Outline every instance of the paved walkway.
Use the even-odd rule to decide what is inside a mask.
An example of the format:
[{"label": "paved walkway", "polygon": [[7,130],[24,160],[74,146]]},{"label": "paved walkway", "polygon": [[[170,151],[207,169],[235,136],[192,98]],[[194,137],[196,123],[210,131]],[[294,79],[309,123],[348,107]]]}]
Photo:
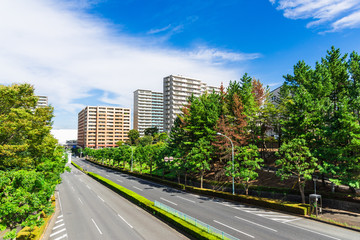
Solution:
[{"label": "paved walkway", "polygon": [[350,212],[341,210],[324,208],[323,211],[323,212],[320,216],[319,214],[320,219],[328,220],[332,220],[338,223],[344,223],[348,225],[349,226],[354,226],[359,228],[360,230],[360,214],[358,213]]}]

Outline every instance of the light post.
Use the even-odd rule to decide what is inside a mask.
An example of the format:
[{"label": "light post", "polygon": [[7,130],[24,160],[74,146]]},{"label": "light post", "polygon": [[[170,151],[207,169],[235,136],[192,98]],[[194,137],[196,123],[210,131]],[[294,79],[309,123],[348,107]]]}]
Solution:
[{"label": "light post", "polygon": [[234,148],[232,140],[227,136],[219,132],[217,132],[217,135],[223,136],[227,138],[230,142],[232,147],[232,194],[235,195],[234,179]]}]

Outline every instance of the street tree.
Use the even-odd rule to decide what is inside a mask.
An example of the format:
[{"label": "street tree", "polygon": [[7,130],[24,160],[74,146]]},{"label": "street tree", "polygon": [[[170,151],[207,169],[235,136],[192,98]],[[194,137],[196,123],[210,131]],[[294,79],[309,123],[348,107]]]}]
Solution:
[{"label": "street tree", "polygon": [[276,162],[277,167],[278,165],[278,171],[275,173],[282,178],[280,179],[288,179],[289,177],[296,176],[299,189],[302,199],[302,203],[305,203],[305,192],[304,190],[306,182],[311,179],[313,174],[317,168],[317,158],[313,157],[308,147],[305,139],[296,138],[282,144],[282,145],[276,155],[280,157]]}]

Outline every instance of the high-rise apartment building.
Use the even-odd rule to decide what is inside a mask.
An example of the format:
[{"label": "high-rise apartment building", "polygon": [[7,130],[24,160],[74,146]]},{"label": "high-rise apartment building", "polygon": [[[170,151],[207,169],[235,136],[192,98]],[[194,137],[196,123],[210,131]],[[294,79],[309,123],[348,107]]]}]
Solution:
[{"label": "high-rise apartment building", "polygon": [[145,90],[139,89],[134,92],[134,129],[139,130],[140,136],[144,136],[144,130],[148,128],[157,127],[159,132],[163,132],[163,93],[158,92],[154,92],[150,90]]},{"label": "high-rise apartment building", "polygon": [[46,96],[37,96],[39,99],[37,103],[37,107],[47,107],[48,105],[48,97]]},{"label": "high-rise apartment building", "polygon": [[90,148],[96,148],[115,147],[118,141],[124,141],[128,140],[128,133],[130,130],[130,109],[128,108],[113,107],[95,106],[88,106],[78,113],[78,136],[77,145],[83,148],[87,147]]},{"label": "high-rise apartment building", "polygon": [[207,91],[210,92],[214,91],[219,93],[219,88],[210,86],[204,83],[199,80],[180,76],[169,75],[163,79],[164,105],[164,131],[170,132],[177,115],[181,113],[181,109],[187,102],[188,97],[193,94],[195,97],[199,97],[199,96]]}]

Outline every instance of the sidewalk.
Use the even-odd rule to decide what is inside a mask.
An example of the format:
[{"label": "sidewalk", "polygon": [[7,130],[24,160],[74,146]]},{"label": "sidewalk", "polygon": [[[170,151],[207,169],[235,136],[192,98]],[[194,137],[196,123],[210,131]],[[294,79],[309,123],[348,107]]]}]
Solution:
[{"label": "sidewalk", "polygon": [[333,221],[337,223],[343,224],[349,226],[354,226],[359,228],[360,230],[360,214],[358,213],[350,212],[341,210],[325,208],[323,209],[323,213],[318,216],[319,219],[324,220],[328,220]]}]

